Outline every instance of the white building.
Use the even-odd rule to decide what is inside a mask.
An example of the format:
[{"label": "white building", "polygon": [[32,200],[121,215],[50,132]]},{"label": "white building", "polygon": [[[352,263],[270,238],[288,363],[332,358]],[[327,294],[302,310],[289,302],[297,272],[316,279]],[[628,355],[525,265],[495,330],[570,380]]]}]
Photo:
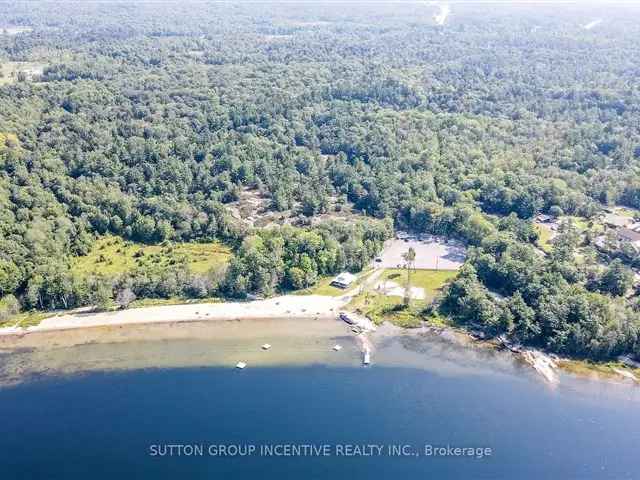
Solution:
[{"label": "white building", "polygon": [[343,272],[336,276],[330,284],[339,288],[343,288],[343,289],[347,288],[356,280],[356,276],[348,272]]}]

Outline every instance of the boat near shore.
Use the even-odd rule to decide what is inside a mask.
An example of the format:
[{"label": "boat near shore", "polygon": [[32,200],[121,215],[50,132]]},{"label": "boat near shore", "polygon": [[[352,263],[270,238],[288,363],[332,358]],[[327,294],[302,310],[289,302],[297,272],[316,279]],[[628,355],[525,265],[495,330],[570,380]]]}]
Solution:
[{"label": "boat near shore", "polygon": [[360,330],[360,332],[372,332],[376,330],[376,327],[372,321],[368,318],[364,316],[351,312],[345,312],[343,311],[338,314],[339,319],[352,326]]}]

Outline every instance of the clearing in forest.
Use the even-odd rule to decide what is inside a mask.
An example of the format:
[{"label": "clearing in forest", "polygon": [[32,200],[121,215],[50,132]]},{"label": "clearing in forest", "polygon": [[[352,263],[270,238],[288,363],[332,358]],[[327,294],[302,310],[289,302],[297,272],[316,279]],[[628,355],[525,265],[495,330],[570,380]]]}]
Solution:
[{"label": "clearing in forest", "polygon": [[184,263],[192,273],[203,274],[212,269],[228,263],[232,253],[229,248],[219,243],[212,242],[206,243],[167,243],[160,245],[148,245],[128,241],[116,236],[104,236],[97,240],[88,254],[84,256],[74,258],[72,262],[72,270],[79,275],[101,275],[114,276],[132,271],[138,268],[163,269]]},{"label": "clearing in forest", "polygon": [[[411,292],[410,296],[412,300],[421,300],[427,302],[432,301],[442,288],[444,284],[454,278],[457,272],[452,270],[411,270],[410,279]],[[376,284],[375,288],[378,293],[389,296],[393,296],[404,297],[405,293],[407,278],[407,271],[404,269],[387,269]]]},{"label": "clearing in forest", "polygon": [[534,227],[538,235],[537,246],[545,252],[550,252],[552,248],[552,241],[555,235],[555,231],[554,231],[547,225],[540,223],[534,223]]},{"label": "clearing in forest", "polygon": [[295,294],[304,295],[317,295],[337,297],[345,295],[352,295],[359,291],[373,280],[373,274],[377,272],[375,269],[369,269],[357,274],[357,279],[346,289],[341,288],[331,285],[336,276],[334,275],[323,277],[318,280],[316,284],[306,289],[295,292]]},{"label": "clearing in forest", "polygon": [[355,311],[366,316],[378,325],[387,320],[396,325],[409,328],[420,326],[424,320],[441,324],[442,320],[437,315],[425,313],[425,309],[437,296],[442,290],[444,286],[456,276],[457,272],[453,270],[411,270],[411,292],[409,303],[405,304],[404,296],[407,274],[406,269],[386,269],[371,288],[367,288],[352,299],[347,308]]},{"label": "clearing in forest", "polygon": [[27,80],[32,80],[42,75],[46,64],[34,62],[10,62],[0,61],[0,86],[17,82],[22,79]]},{"label": "clearing in forest", "polygon": [[225,205],[228,210],[234,218],[251,227],[266,228],[280,225],[309,226],[332,220],[347,220],[355,218],[362,218],[361,214],[354,209],[351,203],[333,196],[329,198],[327,211],[316,211],[310,216],[304,215],[304,206],[299,202],[295,202],[291,208],[281,211],[273,209],[273,200],[268,196],[255,189],[246,188],[238,193],[238,199]]},{"label": "clearing in forest", "polygon": [[375,263],[379,266],[385,268],[399,268],[404,265],[403,254],[407,252],[409,248],[413,248],[416,253],[414,268],[430,270],[458,270],[464,262],[466,257],[466,250],[462,243],[455,240],[429,235],[423,235],[419,237],[406,235],[399,233],[403,238],[394,239],[387,242],[383,251],[378,257],[380,261]]},{"label": "clearing in forest", "polygon": [[13,36],[21,34],[30,33],[33,31],[33,28],[29,26],[21,26],[18,25],[14,26],[4,26],[0,27],[0,35],[4,35]]}]

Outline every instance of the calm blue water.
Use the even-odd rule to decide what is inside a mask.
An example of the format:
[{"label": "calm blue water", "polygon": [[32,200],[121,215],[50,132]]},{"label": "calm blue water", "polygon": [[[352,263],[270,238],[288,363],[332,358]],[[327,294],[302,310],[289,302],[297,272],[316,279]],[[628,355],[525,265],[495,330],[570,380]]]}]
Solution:
[{"label": "calm blue water", "polygon": [[[612,398],[601,385],[592,388],[570,382],[554,390],[526,375],[498,374],[441,375],[420,369],[376,366],[369,368],[327,367],[222,369],[216,368],[145,370],[49,378],[0,389],[0,436],[1,479],[12,479],[269,479],[274,478],[317,479],[457,478],[464,479],[612,479],[639,478],[640,415],[635,387]],[[493,455],[485,459],[413,457],[280,457],[150,457],[150,444],[185,444],[372,444],[409,444],[420,450],[424,444],[492,447]]]}]

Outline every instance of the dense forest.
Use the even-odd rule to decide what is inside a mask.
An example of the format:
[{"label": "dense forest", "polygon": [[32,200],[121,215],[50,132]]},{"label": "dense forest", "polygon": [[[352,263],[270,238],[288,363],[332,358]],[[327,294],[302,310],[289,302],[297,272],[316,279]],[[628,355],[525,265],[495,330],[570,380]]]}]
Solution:
[{"label": "dense forest", "polygon": [[[29,31],[0,35],[0,260],[0,313],[84,305],[132,290],[139,296],[270,295],[282,290],[306,288],[323,275],[364,268],[396,228],[458,237],[471,247],[468,261],[437,307],[456,321],[562,353],[604,358],[624,353],[640,353],[640,320],[629,268],[639,258],[600,258],[581,235],[566,221],[548,254],[540,255],[532,219],[539,213],[592,220],[610,205],[640,208],[640,26],[635,8],[515,6],[456,5],[442,26],[432,19],[438,5],[404,3],[364,5],[201,3],[113,2],[1,2],[0,28],[27,26]],[[72,258],[86,254],[98,237],[107,233],[145,244],[221,241],[235,252],[226,271],[198,277],[176,268],[170,279],[145,271],[124,279],[77,278],[70,268]],[[232,208],[249,193],[286,220],[283,226],[251,227],[232,215]],[[591,29],[584,26],[598,17],[604,21]]]}]

